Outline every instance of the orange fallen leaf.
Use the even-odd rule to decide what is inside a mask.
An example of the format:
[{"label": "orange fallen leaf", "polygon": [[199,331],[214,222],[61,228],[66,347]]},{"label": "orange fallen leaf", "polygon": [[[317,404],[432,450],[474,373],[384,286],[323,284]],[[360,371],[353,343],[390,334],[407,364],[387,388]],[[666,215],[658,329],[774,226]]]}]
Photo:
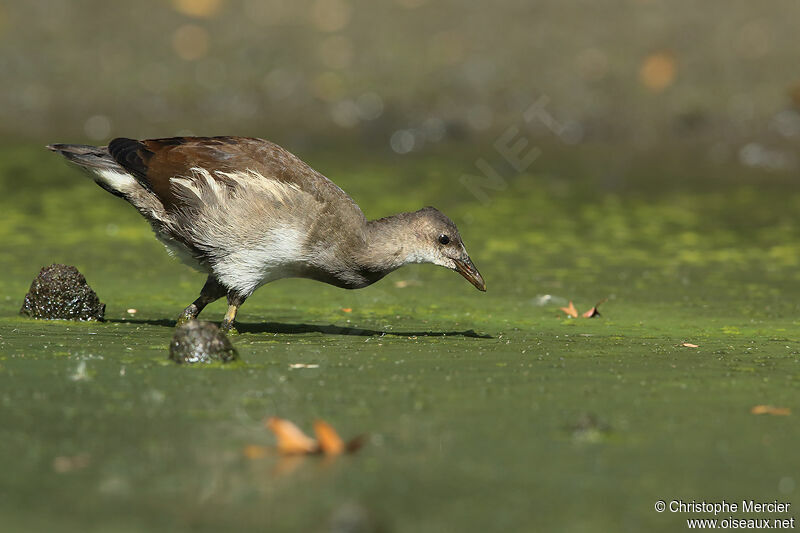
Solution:
[{"label": "orange fallen leaf", "polygon": [[699,345],[687,342],[684,342],[680,344],[678,345],[682,347],[695,348],[699,348]]},{"label": "orange fallen leaf", "polygon": [[277,446],[279,452],[287,455],[315,453],[319,450],[316,441],[305,434],[294,424],[287,420],[276,417],[270,417],[267,421],[268,428],[273,431],[278,441]]},{"label": "orange fallen leaf", "polygon": [[559,309],[569,316],[573,318],[577,318],[578,317],[578,313],[572,301],[569,301],[569,303],[567,307],[562,307]]},{"label": "orange fallen leaf", "polygon": [[[602,300],[595,304],[595,306],[580,315],[581,317],[586,318],[592,318],[600,316],[598,308],[600,305],[607,301],[607,298],[602,299]],[[569,301],[568,306],[559,308],[563,312],[570,317],[575,318],[579,318],[579,313],[575,307],[573,301]]]},{"label": "orange fallen leaf", "polygon": [[778,416],[787,416],[791,414],[791,409],[784,407],[776,407],[769,405],[757,405],[752,407],[750,411],[751,413],[756,415],[767,414]]},{"label": "orange fallen leaf", "polygon": [[255,445],[248,445],[243,448],[242,452],[245,457],[252,460],[256,459],[260,459],[264,457],[268,454],[268,448],[263,446]]},{"label": "orange fallen leaf", "polygon": [[[345,453],[352,453],[360,449],[366,443],[366,435],[360,435],[345,443],[331,425],[321,419],[314,422],[314,429],[317,440],[311,438],[290,421],[276,417],[272,417],[267,420],[267,426],[275,434],[278,441],[277,446],[278,451],[284,455],[302,455],[323,453],[327,456],[335,456]],[[261,451],[254,449],[248,451],[246,447],[245,456],[249,453],[257,454]]]},{"label": "orange fallen leaf", "polygon": [[323,420],[318,420],[314,422],[314,430],[317,437],[318,445],[319,449],[326,455],[339,455],[345,451],[345,444],[332,426]]},{"label": "orange fallen leaf", "polygon": [[341,308],[341,312],[342,311],[346,313],[350,313],[352,312],[352,308]]},{"label": "orange fallen leaf", "polygon": [[582,314],[582,318],[593,318],[601,315],[598,310],[598,308],[600,305],[607,301],[607,298],[605,298],[600,301],[593,307],[589,310]]}]

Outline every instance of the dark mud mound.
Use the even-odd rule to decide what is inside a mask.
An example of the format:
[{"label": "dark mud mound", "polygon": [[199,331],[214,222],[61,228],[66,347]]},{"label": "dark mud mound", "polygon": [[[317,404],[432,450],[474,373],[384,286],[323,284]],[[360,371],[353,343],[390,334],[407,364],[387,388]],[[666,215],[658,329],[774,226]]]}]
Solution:
[{"label": "dark mud mound", "polygon": [[238,354],[226,335],[214,323],[192,320],[187,323],[177,327],[170,346],[169,358],[179,363],[198,363],[229,362],[238,359]]},{"label": "dark mud mound", "polygon": [[30,289],[26,295],[20,313],[38,319],[55,319],[91,321],[104,321],[105,304],[101,303],[96,293],[87,283],[85,278],[75,267],[61,264],[53,264],[42,269],[32,283]]}]

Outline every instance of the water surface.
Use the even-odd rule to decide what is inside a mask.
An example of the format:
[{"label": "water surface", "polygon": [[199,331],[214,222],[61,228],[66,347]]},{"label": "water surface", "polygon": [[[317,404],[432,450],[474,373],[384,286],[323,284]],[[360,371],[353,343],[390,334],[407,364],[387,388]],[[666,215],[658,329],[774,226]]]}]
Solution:
[{"label": "water surface", "polygon": [[[454,218],[489,288],[483,295],[454,273],[430,266],[408,266],[368,289],[350,292],[305,280],[284,280],[260,289],[242,308],[236,345],[244,362],[227,366],[185,367],[166,360],[176,315],[196,297],[204,278],[168,257],[139,214],[37,146],[0,149],[0,290],[0,512],[9,531],[122,531],[321,530],[347,519],[382,531],[675,531],[687,516],[653,511],[656,500],[794,500],[800,478],[798,414],[800,242],[797,226],[800,194],[783,179],[693,165],[690,153],[680,165],[672,155],[638,162],[621,175],[608,175],[598,150],[551,156],[529,174],[513,177],[503,191],[489,191],[489,203],[478,202],[457,180],[476,155],[459,150],[401,159],[356,153],[318,154],[309,160],[355,197],[370,218],[434,204]],[[18,316],[24,294],[39,268],[55,261],[77,266],[107,305],[105,323],[41,322]],[[314,418],[329,420],[345,437],[369,432],[369,443],[358,454],[334,460],[246,459],[244,446],[274,444],[261,420],[272,415],[290,418],[309,431]],[[605,297],[600,319],[569,319],[557,309],[571,299],[582,312]],[[752,415],[749,409],[762,404],[791,408],[791,416]],[[221,321],[224,302],[208,307],[201,317]],[[293,363],[317,364],[319,368],[291,369]]]}]

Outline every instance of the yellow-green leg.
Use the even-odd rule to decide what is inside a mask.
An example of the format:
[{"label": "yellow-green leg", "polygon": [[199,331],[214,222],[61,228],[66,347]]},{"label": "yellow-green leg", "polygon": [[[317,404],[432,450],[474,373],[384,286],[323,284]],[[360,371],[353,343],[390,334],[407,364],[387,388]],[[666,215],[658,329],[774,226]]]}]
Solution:
[{"label": "yellow-green leg", "polygon": [[228,309],[222,322],[221,327],[222,330],[230,334],[238,334],[238,331],[235,329],[234,324],[238,309],[243,303],[246,297],[244,297],[231,291],[227,294],[228,305]]}]

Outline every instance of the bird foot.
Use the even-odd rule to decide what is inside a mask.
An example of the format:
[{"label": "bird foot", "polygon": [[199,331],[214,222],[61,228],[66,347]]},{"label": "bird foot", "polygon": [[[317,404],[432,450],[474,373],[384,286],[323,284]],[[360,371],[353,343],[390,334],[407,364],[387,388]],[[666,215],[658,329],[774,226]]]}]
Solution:
[{"label": "bird foot", "polygon": [[196,305],[193,303],[185,309],[178,318],[176,323],[176,327],[183,325],[187,323],[192,320],[196,319],[199,312]]},{"label": "bird foot", "polygon": [[177,327],[181,326],[193,320],[195,320],[196,317],[189,315],[185,314],[181,314],[178,318],[176,322],[176,327]]},{"label": "bird foot", "polygon": [[227,326],[223,323],[220,328],[223,332],[230,336],[235,336],[240,334],[238,330],[233,325],[229,325]]}]

